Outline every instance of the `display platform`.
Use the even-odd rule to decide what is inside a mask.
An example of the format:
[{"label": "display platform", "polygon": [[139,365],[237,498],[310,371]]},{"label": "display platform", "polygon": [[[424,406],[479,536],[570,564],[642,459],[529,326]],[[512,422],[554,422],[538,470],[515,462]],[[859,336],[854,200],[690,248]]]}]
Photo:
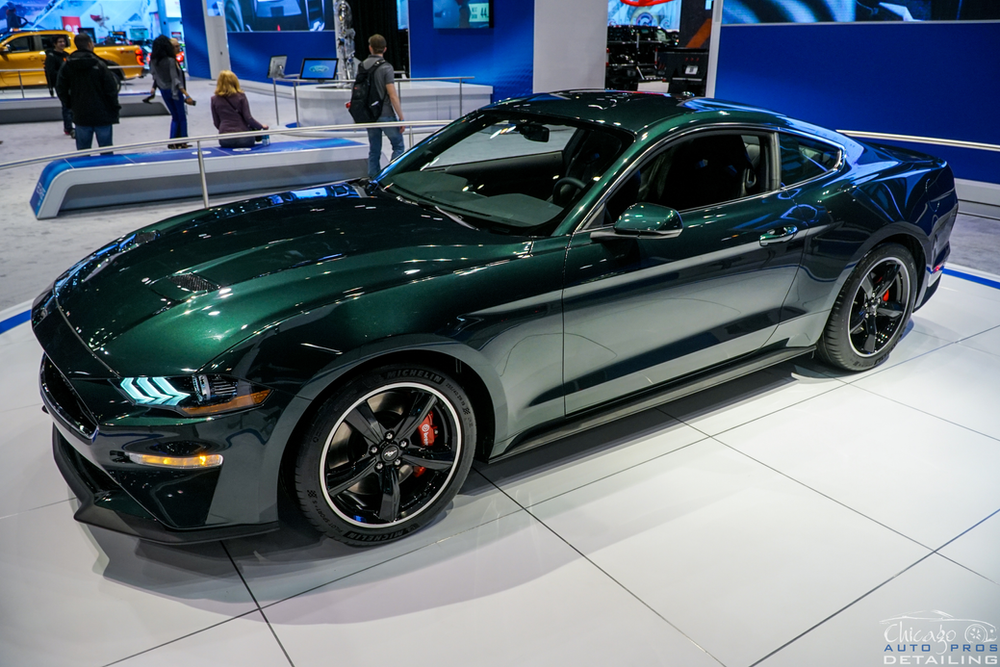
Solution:
[{"label": "display platform", "polygon": [[[491,103],[493,86],[465,83],[460,87],[457,82],[443,81],[420,81],[398,80],[395,84],[399,95],[405,119],[410,121],[433,120],[453,120],[464,114]],[[345,105],[351,98],[351,85],[347,82],[340,84],[335,83],[298,86],[297,90],[299,126],[316,126],[340,124],[350,124],[354,122]]]},{"label": "display platform", "polygon": [[[0,519],[0,665],[51,666],[242,665],[401,664],[467,667],[655,665],[694,667],[828,667],[913,664],[992,665],[1000,622],[1000,419],[995,405],[1000,374],[1000,277],[950,268],[934,298],[918,312],[886,364],[867,373],[844,375],[813,361],[787,363],[475,471],[442,518],[402,541],[360,550],[322,539],[294,519],[272,535],[183,548],[158,546],[73,522],[76,503],[52,461],[49,415],[43,414],[36,387],[40,350],[24,318],[28,303],[0,313]],[[943,622],[952,642],[902,640]]]},{"label": "display platform", "polygon": [[[67,210],[200,196],[202,191],[197,149],[186,149],[104,156],[100,155],[68,158],[51,162],[43,169],[30,202],[37,219],[51,218]],[[209,195],[281,189],[359,177],[367,173],[368,144],[340,138],[315,139],[277,142],[265,146],[232,149],[215,146],[202,148]]]},{"label": "display platform", "polygon": [[[18,98],[0,97],[0,124],[51,121],[58,121],[62,119],[59,99],[47,96],[33,96],[22,99]],[[121,105],[120,117],[170,115],[158,94],[150,104],[142,101],[149,93],[140,93],[119,94],[119,101]]]}]

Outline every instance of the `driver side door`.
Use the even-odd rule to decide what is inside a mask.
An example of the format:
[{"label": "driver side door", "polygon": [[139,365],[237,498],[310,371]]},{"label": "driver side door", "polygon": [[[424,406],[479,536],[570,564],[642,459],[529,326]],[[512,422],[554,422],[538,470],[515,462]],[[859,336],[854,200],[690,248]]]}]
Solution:
[{"label": "driver side door", "polygon": [[[778,191],[773,134],[760,131],[730,131],[697,134],[652,151],[652,155],[616,183],[596,213],[597,225],[574,233],[567,253],[564,304],[566,410],[568,415],[643,390],[759,350],[773,333],[780,319],[781,308],[800,261],[804,223],[796,221],[796,204]],[[613,236],[607,228],[631,202],[648,202],[680,210],[681,229],[667,236]],[[687,173],[706,168],[706,173]]]},{"label": "driver side door", "polygon": [[[4,48],[0,54],[0,62],[2,66],[1,74],[4,87],[15,87],[45,84],[44,69],[45,55],[36,36],[32,35],[18,35],[4,42]],[[19,77],[17,70],[40,70],[21,72]]]}]

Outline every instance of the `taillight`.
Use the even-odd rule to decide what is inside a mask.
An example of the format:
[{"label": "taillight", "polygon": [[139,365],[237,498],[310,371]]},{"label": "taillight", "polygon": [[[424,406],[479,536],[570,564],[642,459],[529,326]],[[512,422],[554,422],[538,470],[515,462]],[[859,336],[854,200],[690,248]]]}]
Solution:
[{"label": "taillight", "polygon": [[138,65],[145,65],[144,58],[144,54],[142,48],[135,48],[135,57]]}]

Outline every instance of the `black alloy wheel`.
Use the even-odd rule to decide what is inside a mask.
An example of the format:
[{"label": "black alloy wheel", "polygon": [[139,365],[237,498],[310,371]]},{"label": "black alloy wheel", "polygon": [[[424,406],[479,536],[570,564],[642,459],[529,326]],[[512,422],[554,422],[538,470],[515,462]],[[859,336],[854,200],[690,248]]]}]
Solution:
[{"label": "black alloy wheel", "polygon": [[476,439],[475,422],[469,399],[458,383],[435,369],[413,366],[385,366],[348,383],[340,393],[323,404],[310,426],[296,461],[296,491],[305,514],[321,531],[347,544],[358,546],[375,544],[403,537],[433,520],[454,497],[467,476],[473,458]]},{"label": "black alloy wheel", "polygon": [[913,310],[916,284],[916,267],[910,252],[902,246],[894,243],[879,246],[861,260],[838,296],[818,348],[819,356],[827,362],[845,370],[860,371],[872,368],[883,362],[900,339]]}]

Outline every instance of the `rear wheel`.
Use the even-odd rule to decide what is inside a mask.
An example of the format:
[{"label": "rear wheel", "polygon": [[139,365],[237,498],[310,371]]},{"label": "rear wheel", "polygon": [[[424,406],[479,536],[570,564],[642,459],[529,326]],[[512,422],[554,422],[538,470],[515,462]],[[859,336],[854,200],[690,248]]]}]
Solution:
[{"label": "rear wheel", "polygon": [[295,487],[303,511],[313,524],[335,539],[358,547],[401,538],[427,524],[448,505],[466,478],[473,459],[476,436],[474,415],[467,395],[455,380],[433,369],[418,366],[398,365],[379,368],[349,382],[340,393],[324,403],[311,423],[296,460]]},{"label": "rear wheel", "polygon": [[829,364],[849,371],[860,371],[872,368],[883,362],[900,339],[912,312],[916,285],[916,270],[914,261],[909,251],[901,245],[892,243],[877,247],[861,260],[838,296],[818,347],[819,356]]}]

